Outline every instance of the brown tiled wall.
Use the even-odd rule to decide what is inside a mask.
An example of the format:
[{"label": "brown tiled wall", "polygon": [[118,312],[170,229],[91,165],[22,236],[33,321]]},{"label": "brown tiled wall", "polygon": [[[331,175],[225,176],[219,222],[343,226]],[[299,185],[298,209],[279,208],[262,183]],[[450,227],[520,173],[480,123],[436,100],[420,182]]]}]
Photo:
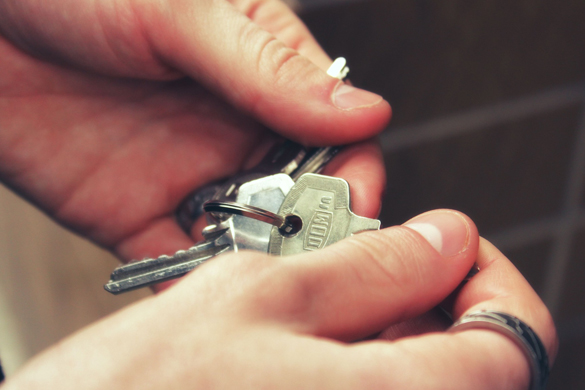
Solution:
[{"label": "brown tiled wall", "polygon": [[585,2],[577,0],[568,0],[561,3],[550,0],[470,2],[463,0],[442,1],[400,0],[395,1],[373,0],[312,9],[306,12],[304,19],[331,56],[346,56],[351,62],[351,78],[356,84],[381,93],[392,103],[395,110],[394,125],[419,121],[517,96],[537,92],[544,88],[571,83],[582,79],[585,72],[585,53],[583,49]]},{"label": "brown tiled wall", "polygon": [[482,130],[431,142],[426,142],[386,155],[388,187],[382,217],[387,224],[399,223],[423,211],[440,207],[457,208],[475,217],[483,234],[488,234],[502,228],[516,225],[520,221],[533,220],[557,213],[562,205],[563,193],[571,157],[566,151],[571,149],[580,117],[580,109],[571,108],[533,116],[517,121],[486,128]]},{"label": "brown tiled wall", "polygon": [[399,223],[422,211],[439,207],[456,208],[469,214],[477,223],[481,233],[494,241],[513,261],[543,298],[555,316],[561,340],[560,356],[550,379],[549,389],[585,389],[585,282],[585,214],[581,209],[585,204],[585,107],[585,1],[495,1],[485,2],[453,1],[370,1],[332,4],[318,8],[307,7],[303,17],[331,57],[344,56],[348,59],[352,83],[381,93],[393,104],[394,120],[382,137],[389,182],[381,220],[386,225]]}]

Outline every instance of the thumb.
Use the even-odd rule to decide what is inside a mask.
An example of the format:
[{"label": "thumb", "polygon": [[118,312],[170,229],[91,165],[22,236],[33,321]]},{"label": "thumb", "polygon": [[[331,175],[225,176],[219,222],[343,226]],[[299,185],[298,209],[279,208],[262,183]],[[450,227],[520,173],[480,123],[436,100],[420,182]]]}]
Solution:
[{"label": "thumb", "polygon": [[197,80],[232,104],[283,135],[305,144],[328,145],[349,143],[370,138],[384,128],[390,117],[390,106],[378,95],[344,84],[324,72],[330,61],[303,24],[280,0],[232,0],[233,4],[224,0],[175,0],[155,1],[103,0],[88,8],[86,1],[69,1],[58,4],[36,0],[24,0],[17,2],[0,2],[0,32],[19,47],[40,57],[109,75],[164,80],[180,77],[185,74]]},{"label": "thumb", "polygon": [[[301,54],[299,50],[323,63],[324,55],[315,54],[316,44],[300,20],[291,16],[292,11],[285,7],[273,7],[276,0],[254,1],[245,9],[251,17],[262,14],[262,10],[272,6],[271,23],[263,22],[271,32],[263,28],[230,3],[223,1],[201,1],[180,0],[171,2],[161,2],[164,8],[142,14],[146,31],[154,49],[165,62],[198,80],[240,109],[287,137],[308,144],[336,144],[347,143],[371,137],[383,129],[390,117],[390,107],[380,96],[345,84],[330,76],[307,57]],[[277,19],[292,21],[286,28],[278,27]]]},{"label": "thumb", "polygon": [[250,312],[260,310],[261,315],[280,318],[295,330],[321,336],[343,339],[354,339],[372,334],[392,324],[404,321],[426,312],[441,302],[459,285],[476,259],[479,243],[477,228],[467,216],[451,210],[436,210],[416,217],[401,226],[392,227],[379,231],[361,233],[316,252],[283,258],[284,267],[270,279],[272,288],[271,297],[277,304],[271,308],[257,306],[258,300],[252,300],[256,306],[245,309]]}]

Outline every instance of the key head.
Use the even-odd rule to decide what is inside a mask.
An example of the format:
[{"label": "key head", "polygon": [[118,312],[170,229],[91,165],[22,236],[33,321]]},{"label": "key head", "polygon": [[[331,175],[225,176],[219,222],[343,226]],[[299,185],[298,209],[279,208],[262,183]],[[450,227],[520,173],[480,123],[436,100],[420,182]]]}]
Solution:
[{"label": "key head", "polygon": [[275,255],[290,255],[319,249],[364,230],[380,230],[380,221],[358,216],[351,211],[349,184],[343,179],[316,174],[307,173],[300,177],[285,198],[279,210],[278,214],[290,220],[295,229],[289,232],[284,232],[273,226],[271,232],[269,246],[269,253]]},{"label": "key head", "polygon": [[[210,200],[224,201],[235,201],[243,184],[267,176],[279,173],[291,174],[303,167],[306,160],[312,163],[316,159],[311,157],[325,147],[311,150],[303,146],[288,140],[274,144],[257,166],[219,181],[207,185],[194,191],[180,204],[176,212],[177,221],[181,227],[187,234],[191,234],[192,227],[196,220],[204,214],[203,205]],[[222,222],[219,220],[209,221],[209,223]],[[323,165],[315,167],[319,170]]]},{"label": "key head", "polygon": [[[265,177],[245,183],[240,188],[237,199],[238,203],[259,207],[270,212],[277,213],[284,199],[294,184],[293,180],[287,175],[282,173]],[[230,234],[226,236],[222,239],[229,240],[234,251],[245,249],[267,252],[270,238],[271,225],[265,222],[260,221],[241,215],[233,215],[229,218],[230,228]]]},{"label": "key head", "polygon": [[[222,213],[210,212],[207,218],[213,222],[203,232],[204,236],[215,230],[215,226],[228,227],[226,233],[216,239],[217,244],[230,245],[230,250],[237,252],[241,250],[254,250],[267,253],[272,225],[268,223],[237,213],[222,212]],[[286,195],[295,183],[288,175],[281,173],[264,177],[242,184],[237,194],[236,204],[258,207],[266,211],[277,213]]]}]

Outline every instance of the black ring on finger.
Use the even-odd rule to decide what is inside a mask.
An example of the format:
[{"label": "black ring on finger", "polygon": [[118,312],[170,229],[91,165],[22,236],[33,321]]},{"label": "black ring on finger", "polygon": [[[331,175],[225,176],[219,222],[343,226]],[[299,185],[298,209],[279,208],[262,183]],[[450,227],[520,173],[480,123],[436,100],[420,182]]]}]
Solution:
[{"label": "black ring on finger", "polygon": [[448,331],[452,332],[461,330],[482,328],[496,331],[506,336],[516,343],[522,350],[529,361],[532,375],[530,390],[544,390],[550,372],[548,355],[542,342],[532,328],[518,318],[505,313],[485,310],[480,312],[468,314],[462,317],[451,326]]}]

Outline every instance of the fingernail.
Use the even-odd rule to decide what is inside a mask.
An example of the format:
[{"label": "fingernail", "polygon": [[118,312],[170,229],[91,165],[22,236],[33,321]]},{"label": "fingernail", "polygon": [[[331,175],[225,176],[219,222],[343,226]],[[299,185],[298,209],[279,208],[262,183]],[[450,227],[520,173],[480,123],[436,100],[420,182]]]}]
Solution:
[{"label": "fingernail", "polygon": [[371,106],[377,104],[383,100],[383,98],[376,94],[365,90],[359,89],[349,85],[340,83],[334,91],[332,98],[332,100],[335,106],[341,109],[350,109]]},{"label": "fingernail", "polygon": [[467,248],[469,240],[470,228],[466,219],[460,214],[453,211],[445,210],[438,210],[422,214],[410,220],[403,225],[417,232],[421,235],[444,257],[450,257],[462,252]]}]

